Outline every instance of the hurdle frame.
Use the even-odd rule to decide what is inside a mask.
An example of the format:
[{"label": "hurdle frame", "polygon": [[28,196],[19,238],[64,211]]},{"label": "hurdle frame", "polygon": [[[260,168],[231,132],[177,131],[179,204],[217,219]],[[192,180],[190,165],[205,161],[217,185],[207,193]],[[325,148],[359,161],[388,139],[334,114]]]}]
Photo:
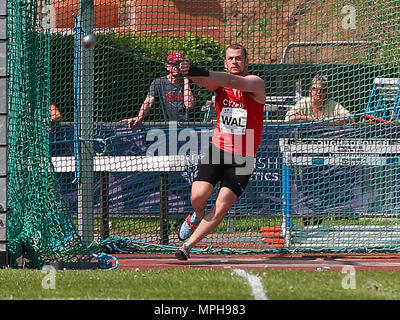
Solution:
[{"label": "hurdle frame", "polygon": [[[282,156],[282,196],[283,200],[282,217],[282,235],[285,240],[285,247],[292,249],[325,249],[334,246],[340,247],[342,244],[333,244],[334,239],[344,239],[363,238],[368,245],[363,244],[360,248],[350,248],[342,247],[342,250],[353,249],[372,250],[381,246],[385,246],[388,239],[384,235],[388,233],[392,236],[396,236],[395,244],[400,243],[400,226],[325,226],[321,225],[313,226],[294,226],[292,222],[291,174],[291,167],[294,165],[304,166],[315,165],[355,165],[379,167],[388,165],[390,166],[399,165],[400,161],[400,145],[397,139],[370,139],[368,140],[378,142],[383,140],[388,141],[390,140],[394,142],[391,150],[391,156],[382,156],[385,152],[378,143],[363,147],[363,151],[366,155],[342,153],[337,149],[335,145],[326,146],[324,151],[317,143],[307,145],[307,148],[301,148],[301,142],[306,140],[309,141],[331,140],[333,139],[316,138],[294,139],[284,138],[280,138],[279,143]],[[329,153],[330,157],[320,157],[315,153]],[[311,236],[315,240],[311,246],[307,241]],[[343,139],[350,142],[357,140],[362,142],[362,139]],[[290,145],[290,140],[296,140],[293,149]],[[338,236],[328,237],[334,233]],[[349,161],[353,158],[353,162]]]}]

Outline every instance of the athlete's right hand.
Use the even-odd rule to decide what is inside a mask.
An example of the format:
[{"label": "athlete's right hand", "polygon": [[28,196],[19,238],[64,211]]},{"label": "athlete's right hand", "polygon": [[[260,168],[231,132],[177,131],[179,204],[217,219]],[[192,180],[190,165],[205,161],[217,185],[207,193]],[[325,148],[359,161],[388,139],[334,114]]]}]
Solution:
[{"label": "athlete's right hand", "polygon": [[181,74],[184,76],[186,76],[188,73],[191,65],[189,60],[188,59],[184,59],[186,60],[181,61],[179,65],[179,69]]}]

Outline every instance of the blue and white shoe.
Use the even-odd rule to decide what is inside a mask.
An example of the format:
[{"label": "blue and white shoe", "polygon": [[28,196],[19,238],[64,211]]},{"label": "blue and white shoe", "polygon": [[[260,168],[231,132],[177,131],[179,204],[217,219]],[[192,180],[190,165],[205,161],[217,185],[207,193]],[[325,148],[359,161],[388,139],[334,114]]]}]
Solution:
[{"label": "blue and white shoe", "polygon": [[190,253],[191,245],[188,243],[186,243],[178,249],[175,253],[176,258],[179,260],[188,260],[190,257]]},{"label": "blue and white shoe", "polygon": [[188,215],[185,220],[182,224],[180,228],[178,233],[178,237],[180,241],[184,241],[190,237],[194,231],[194,230],[197,226],[199,224],[200,220],[196,218],[196,214],[194,212],[192,215]]}]

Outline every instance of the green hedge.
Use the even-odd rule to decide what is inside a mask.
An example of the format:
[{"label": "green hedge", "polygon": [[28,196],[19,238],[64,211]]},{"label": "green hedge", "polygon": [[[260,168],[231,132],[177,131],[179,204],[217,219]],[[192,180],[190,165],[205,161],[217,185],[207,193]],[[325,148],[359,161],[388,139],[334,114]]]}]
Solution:
[{"label": "green hedge", "polygon": [[[153,79],[167,74],[165,67],[165,59],[168,53],[173,50],[182,50],[188,59],[199,65],[216,70],[223,70],[223,50],[219,43],[208,37],[204,37],[189,33],[182,37],[163,37],[151,35],[150,36],[109,34],[97,34],[98,45],[94,50],[94,109],[95,121],[118,121],[124,118],[136,116],[139,108],[147,93],[150,84]],[[51,38],[51,84],[52,98],[62,113],[64,121],[73,121],[74,101],[74,35],[66,35],[54,34]],[[202,120],[203,115],[201,108],[206,99],[210,98],[210,93],[203,89],[198,90],[199,98],[196,111],[196,121]],[[154,121],[163,120],[156,105],[146,119],[148,121]]]}]

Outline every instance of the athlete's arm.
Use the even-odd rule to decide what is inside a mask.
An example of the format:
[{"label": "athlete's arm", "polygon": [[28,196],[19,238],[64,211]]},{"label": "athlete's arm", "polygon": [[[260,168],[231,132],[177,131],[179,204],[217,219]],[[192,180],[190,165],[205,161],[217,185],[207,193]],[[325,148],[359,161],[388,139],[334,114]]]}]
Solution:
[{"label": "athlete's arm", "polygon": [[[265,90],[265,84],[263,80],[259,77],[255,75],[247,75],[243,76],[230,74],[226,72],[210,71],[210,75],[208,80],[214,88],[223,87],[228,87],[238,89],[250,93],[254,100],[260,103],[264,104],[266,99]],[[193,81],[195,81],[196,77],[193,77]]]},{"label": "athlete's arm", "polygon": [[[206,76],[192,76],[191,79],[199,86],[209,89],[210,91],[214,91],[221,87],[228,87],[242,90],[251,94],[254,100],[260,103],[265,104],[265,84],[263,80],[259,77],[255,75],[246,75],[244,76],[231,74],[226,72],[212,71],[207,71],[208,75]],[[180,69],[183,74],[188,74],[190,67],[190,63],[187,59],[180,63]],[[199,68],[203,71],[207,70]]]}]

